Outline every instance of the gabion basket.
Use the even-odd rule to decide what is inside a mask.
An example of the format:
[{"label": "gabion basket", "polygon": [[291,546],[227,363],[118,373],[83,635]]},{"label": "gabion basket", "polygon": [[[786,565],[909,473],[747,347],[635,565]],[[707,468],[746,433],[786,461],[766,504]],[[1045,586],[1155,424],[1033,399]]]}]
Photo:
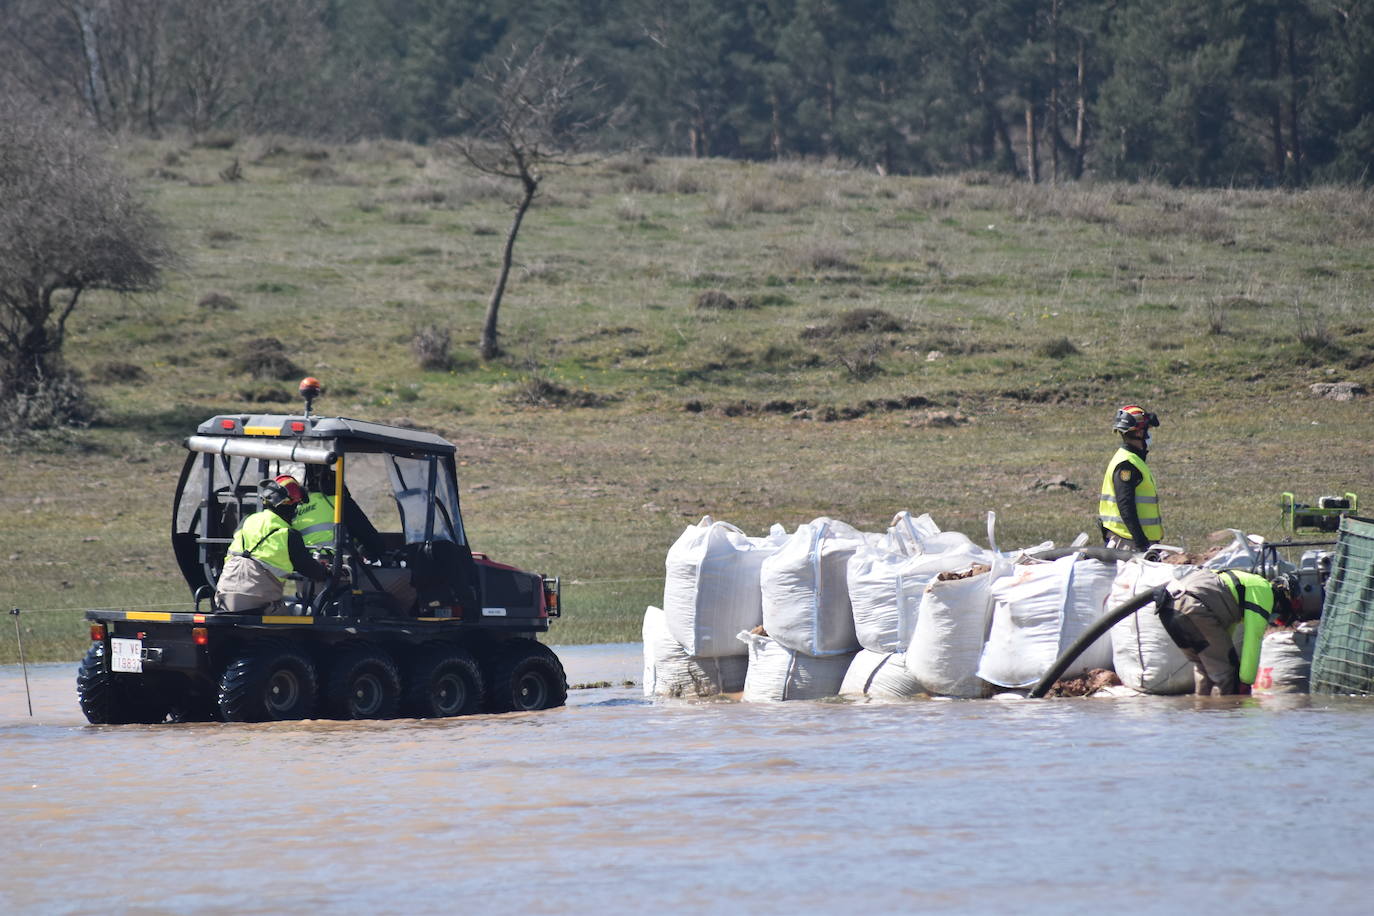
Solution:
[{"label": "gabion basket", "polygon": [[1311,669],[1311,692],[1317,694],[1374,695],[1374,520],[1347,515],[1341,521],[1332,571],[1327,583],[1320,628]]}]

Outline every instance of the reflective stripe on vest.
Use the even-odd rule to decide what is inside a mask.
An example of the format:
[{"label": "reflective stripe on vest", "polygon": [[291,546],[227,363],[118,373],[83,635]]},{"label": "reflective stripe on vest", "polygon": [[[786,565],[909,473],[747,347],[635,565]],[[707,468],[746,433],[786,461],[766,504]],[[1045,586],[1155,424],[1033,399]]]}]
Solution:
[{"label": "reflective stripe on vest", "polygon": [[1247,684],[1253,684],[1256,676],[1263,636],[1273,618],[1274,600],[1273,588],[1267,580],[1257,574],[1233,570],[1223,570],[1218,575],[1228,587],[1242,613],[1242,621],[1244,629],[1239,671],[1240,679]]},{"label": "reflective stripe on vest", "polygon": [[294,569],[289,555],[288,538],[290,527],[280,516],[269,510],[264,510],[247,517],[234,535],[229,548],[231,554],[249,557],[267,568],[274,576],[283,581]]},{"label": "reflective stripe on vest", "polygon": [[1120,516],[1116,501],[1113,483],[1113,472],[1122,461],[1130,462],[1141,474],[1142,478],[1135,490],[1135,502],[1137,518],[1147,539],[1154,543],[1163,539],[1163,532],[1155,480],[1146,462],[1138,455],[1123,447],[1116,451],[1109,462],[1103,479],[1099,505],[1099,520],[1104,528],[1129,541],[1134,537]]},{"label": "reflective stripe on vest", "polygon": [[307,547],[332,546],[335,540],[334,506],[331,499],[323,493],[312,493],[309,499],[299,507],[290,525],[301,533]]}]

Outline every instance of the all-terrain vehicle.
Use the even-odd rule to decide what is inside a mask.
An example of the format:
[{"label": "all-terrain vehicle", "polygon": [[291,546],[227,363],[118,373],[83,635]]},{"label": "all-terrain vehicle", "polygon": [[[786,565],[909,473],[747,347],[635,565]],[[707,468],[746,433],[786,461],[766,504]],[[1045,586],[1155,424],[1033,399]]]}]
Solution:
[{"label": "all-terrain vehicle", "polygon": [[[559,658],[536,638],[560,612],[560,581],[495,562],[469,548],[460,509],[454,444],[426,431],[311,413],[319,382],[304,381],[305,413],[297,415],[231,414],[209,418],[184,443],[189,452],[173,498],[172,548],[195,604],[180,612],[88,610],[92,642],[77,677],[80,705],[89,722],[101,724],[173,721],[255,721],[325,717],[345,718],[434,717],[555,707],[566,702],[567,681]],[[258,482],[279,474],[331,483],[335,516],[332,542],[312,548],[331,573],[325,583],[296,582],[296,594],[266,613],[226,613],[214,603],[214,588],[239,521],[262,508]],[[346,525],[348,500],[365,514],[383,545],[382,555],[364,559]],[[404,603],[381,584],[398,578],[409,585]]]}]

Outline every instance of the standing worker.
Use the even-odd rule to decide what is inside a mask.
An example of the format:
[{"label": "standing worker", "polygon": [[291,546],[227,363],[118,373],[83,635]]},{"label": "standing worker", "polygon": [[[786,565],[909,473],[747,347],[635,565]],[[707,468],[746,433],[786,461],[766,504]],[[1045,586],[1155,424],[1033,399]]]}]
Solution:
[{"label": "standing worker", "polygon": [[[1262,640],[1268,625],[1289,619],[1293,607],[1288,589],[1251,572],[1200,568],[1157,590],[1156,606],[1162,623],[1171,638],[1193,664],[1196,695],[1229,695],[1240,692],[1238,682],[1253,684],[1257,672]],[[1242,649],[1237,657],[1232,633],[1238,624],[1244,624]]]},{"label": "standing worker", "polygon": [[300,484],[288,474],[260,482],[258,489],[264,509],[246,517],[233,536],[224,567],[218,579],[214,603],[218,610],[228,613],[270,614],[279,609],[282,603],[286,578],[295,571],[317,583],[329,579],[329,571],[312,557],[300,533],[291,527],[291,520],[305,495]]},{"label": "standing worker", "polygon": [[1113,427],[1122,438],[1122,444],[1113,455],[1105,472],[1100,493],[1099,520],[1103,539],[1107,547],[1144,551],[1163,538],[1156,483],[1145,459],[1152,439],[1149,429],[1160,426],[1157,416],[1136,405],[1126,405],[1117,410]]}]

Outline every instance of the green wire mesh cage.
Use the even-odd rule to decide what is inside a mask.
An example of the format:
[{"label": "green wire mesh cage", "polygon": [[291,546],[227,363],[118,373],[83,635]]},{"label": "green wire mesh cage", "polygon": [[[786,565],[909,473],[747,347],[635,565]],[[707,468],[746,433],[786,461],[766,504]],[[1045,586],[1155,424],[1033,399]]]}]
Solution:
[{"label": "green wire mesh cage", "polygon": [[1315,694],[1374,695],[1374,520],[1347,516],[1341,519],[1334,561],[1327,584],[1321,624],[1311,670],[1311,691]]}]

